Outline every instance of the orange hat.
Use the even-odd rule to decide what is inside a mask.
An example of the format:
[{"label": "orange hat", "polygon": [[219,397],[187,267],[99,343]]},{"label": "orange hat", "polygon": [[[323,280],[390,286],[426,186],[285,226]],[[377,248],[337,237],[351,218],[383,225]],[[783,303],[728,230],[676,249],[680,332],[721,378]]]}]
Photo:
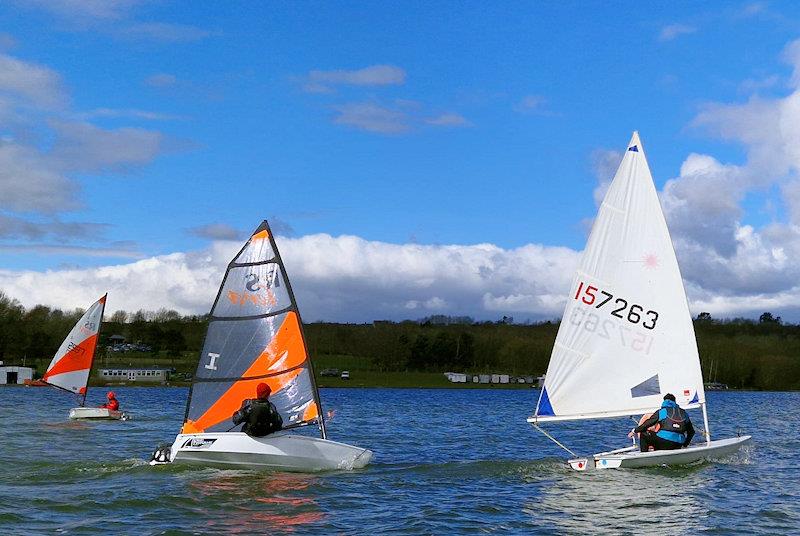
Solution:
[{"label": "orange hat", "polygon": [[114,399],[115,397],[115,393],[113,391],[109,391],[107,394],[107,398],[110,399]]},{"label": "orange hat", "polygon": [[271,388],[267,384],[262,382],[257,385],[256,391],[258,399],[268,398],[271,393]]}]

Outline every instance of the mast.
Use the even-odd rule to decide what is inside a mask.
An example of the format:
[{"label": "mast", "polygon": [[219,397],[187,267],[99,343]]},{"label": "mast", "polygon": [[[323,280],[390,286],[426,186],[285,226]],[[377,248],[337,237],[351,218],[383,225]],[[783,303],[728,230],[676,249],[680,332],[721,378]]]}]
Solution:
[{"label": "mast", "polygon": [[86,385],[84,389],[83,399],[81,400],[80,407],[84,407],[85,403],[88,393],[88,386],[91,375],[91,371],[93,367],[94,358],[96,354],[96,349],[99,344],[100,337],[100,333],[101,329],[107,297],[107,292],[100,300],[101,304],[101,308],[100,317],[98,325],[97,338],[97,343],[98,343],[95,347],[95,351],[93,352],[90,364]]},{"label": "mast", "polygon": [[284,279],[293,309],[298,318],[299,328],[303,343],[306,355],[306,360],[313,392],[314,401],[317,407],[318,413],[318,423],[320,432],[322,439],[327,439],[327,434],[325,424],[324,415],[315,378],[312,360],[309,352],[299,308],[293,292],[289,276],[286,270],[272,232],[267,220],[264,220],[262,225],[266,227],[270,244],[275,254],[275,259],[284,276]]},{"label": "mast", "polygon": [[710,430],[709,427],[707,411],[706,407],[706,403],[702,403],[702,409],[704,421],[704,433],[707,444],[710,444],[711,440]]}]

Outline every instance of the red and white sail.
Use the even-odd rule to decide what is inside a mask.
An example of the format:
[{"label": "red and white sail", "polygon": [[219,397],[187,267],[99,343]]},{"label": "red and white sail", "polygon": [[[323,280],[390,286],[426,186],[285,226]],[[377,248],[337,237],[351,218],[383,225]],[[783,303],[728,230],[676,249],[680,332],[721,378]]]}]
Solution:
[{"label": "red and white sail", "polygon": [[56,353],[42,379],[49,384],[59,388],[85,396],[89,376],[97,344],[107,295],[104,295],[87,310],[70,332]]}]

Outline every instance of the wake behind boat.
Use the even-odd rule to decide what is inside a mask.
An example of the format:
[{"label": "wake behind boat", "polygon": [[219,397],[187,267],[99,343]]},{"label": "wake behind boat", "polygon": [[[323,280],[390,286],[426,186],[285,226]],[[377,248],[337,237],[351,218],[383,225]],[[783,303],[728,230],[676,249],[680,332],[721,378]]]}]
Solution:
[{"label": "wake behind boat", "polygon": [[92,408],[84,407],[88,390],[88,382],[98,341],[107,295],[104,295],[88,309],[76,324],[62,343],[41,380],[42,383],[80,396],[80,407],[72,408],[69,413],[69,419],[99,419],[128,420],[128,414],[120,411],[110,410],[106,408]]},{"label": "wake behind boat", "polygon": [[[180,462],[193,464],[303,472],[361,468],[368,464],[373,454],[369,450],[328,440],[319,397],[297,307],[284,266],[268,224],[264,220],[229,265],[211,312],[208,330],[190,392],[182,429],[171,446],[159,447],[153,454],[151,465]],[[260,384],[266,384],[272,394],[271,399],[284,423],[283,430],[261,437],[252,437],[235,429],[240,425],[231,426],[231,419],[244,400],[252,398]],[[316,424],[320,438],[294,433],[290,430]]]},{"label": "wake behind boat", "polygon": [[[619,168],[600,207],[578,269],[575,275],[556,339],[535,413],[527,421],[575,457],[568,462],[576,470],[687,464],[705,459],[729,456],[750,440],[750,436],[711,441],[702,374],[693,325],[676,256],[638,133],[634,132]],[[538,426],[546,422],[605,418],[649,414],[661,405],[662,394],[673,393],[682,409],[702,408],[705,443],[674,450],[639,451],[636,445],[581,458]]]}]

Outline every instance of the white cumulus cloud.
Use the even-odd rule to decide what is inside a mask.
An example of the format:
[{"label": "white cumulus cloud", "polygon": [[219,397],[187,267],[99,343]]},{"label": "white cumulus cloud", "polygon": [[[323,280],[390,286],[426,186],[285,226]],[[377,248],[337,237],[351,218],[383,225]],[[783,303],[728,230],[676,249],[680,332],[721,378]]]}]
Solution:
[{"label": "white cumulus cloud", "polygon": [[659,40],[664,41],[670,41],[682,35],[694,33],[698,30],[694,27],[689,25],[678,23],[663,26],[659,34]]},{"label": "white cumulus cloud", "polygon": [[345,125],[366,131],[387,134],[395,134],[405,132],[410,129],[408,116],[404,111],[383,106],[369,102],[351,103],[336,106],[337,114],[334,119],[335,123]]},{"label": "white cumulus cloud", "polygon": [[312,93],[325,93],[333,91],[334,86],[340,85],[371,86],[401,85],[405,83],[406,73],[404,69],[393,65],[374,65],[354,70],[311,70],[304,78],[303,90]]},{"label": "white cumulus cloud", "polygon": [[[392,319],[418,318],[433,313],[468,315],[493,319],[509,312],[522,313],[529,318],[550,318],[559,316],[578,254],[566,248],[529,245],[514,249],[503,249],[491,244],[434,246],[407,244],[400,245],[365,240],[358,237],[319,234],[293,238],[279,238],[279,245],[305,320],[368,321],[385,318]],[[43,303],[64,308],[73,308],[108,291],[110,308],[127,310],[171,308],[187,314],[208,312],[228,262],[241,245],[238,241],[218,241],[203,251],[163,255],[116,266],[46,271],[0,271],[0,288],[27,306]],[[520,303],[519,295],[536,297]]]}]

